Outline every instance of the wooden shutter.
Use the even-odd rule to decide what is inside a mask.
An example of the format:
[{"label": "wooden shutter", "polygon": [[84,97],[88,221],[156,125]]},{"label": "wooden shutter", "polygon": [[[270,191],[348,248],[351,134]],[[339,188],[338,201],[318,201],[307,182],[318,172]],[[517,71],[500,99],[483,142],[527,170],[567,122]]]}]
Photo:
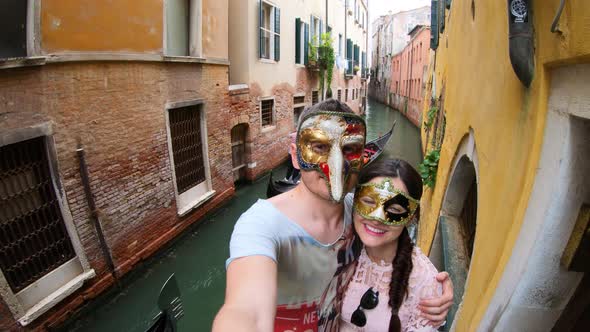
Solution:
[{"label": "wooden shutter", "polygon": [[436,50],[438,46],[439,42],[439,34],[438,11],[439,13],[438,4],[438,0],[431,0],[431,26],[430,47],[431,49]]},{"label": "wooden shutter", "polygon": [[276,33],[274,36],[274,46],[275,56],[274,60],[279,62],[280,58],[280,10],[277,6],[274,9],[275,16],[274,14],[274,32]]},{"label": "wooden shutter", "polygon": [[264,35],[262,30],[263,24],[263,4],[262,0],[259,0],[259,24],[258,28],[259,34],[259,58],[262,58],[263,54],[261,53],[263,53]]},{"label": "wooden shutter", "polygon": [[308,53],[309,49],[308,45],[309,41],[309,24],[307,23],[305,23],[304,34],[304,64],[308,65],[309,55]]},{"label": "wooden shutter", "polygon": [[300,64],[301,62],[302,64],[301,57],[301,28],[300,30],[301,23],[301,19],[296,17],[295,24],[295,62]]},{"label": "wooden shutter", "polygon": [[352,59],[353,55],[353,44],[351,39],[347,39],[346,57],[346,59]]},{"label": "wooden shutter", "polygon": [[319,22],[319,26],[318,41],[319,41],[318,46],[321,42],[321,36],[323,32],[323,23],[321,19]]},{"label": "wooden shutter", "polygon": [[366,56],[365,52],[362,52],[362,56],[361,59],[362,63],[361,70],[362,68],[363,72],[366,66]]}]

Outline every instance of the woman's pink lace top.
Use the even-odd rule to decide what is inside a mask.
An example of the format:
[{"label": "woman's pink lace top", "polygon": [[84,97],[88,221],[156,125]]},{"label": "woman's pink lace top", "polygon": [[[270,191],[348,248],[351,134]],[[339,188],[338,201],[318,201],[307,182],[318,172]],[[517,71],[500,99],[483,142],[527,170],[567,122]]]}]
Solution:
[{"label": "woman's pink lace top", "polygon": [[[373,332],[388,331],[391,314],[391,309],[388,304],[389,298],[389,288],[392,272],[392,264],[382,261],[378,264],[371,261],[363,248],[353,277],[344,295],[340,326],[340,331],[369,331]],[[408,296],[403,302],[398,314],[401,322],[402,331],[417,331],[424,332],[437,331],[434,327],[427,325],[428,321],[421,318],[418,304],[421,299],[439,296],[443,293],[440,283],[435,278],[437,271],[428,258],[415,246],[412,255],[413,268],[410,276],[408,288]],[[370,287],[379,291],[379,299],[378,306],[372,310],[363,309],[367,319],[365,327],[358,327],[350,322],[352,314],[358,307],[362,296]]]}]

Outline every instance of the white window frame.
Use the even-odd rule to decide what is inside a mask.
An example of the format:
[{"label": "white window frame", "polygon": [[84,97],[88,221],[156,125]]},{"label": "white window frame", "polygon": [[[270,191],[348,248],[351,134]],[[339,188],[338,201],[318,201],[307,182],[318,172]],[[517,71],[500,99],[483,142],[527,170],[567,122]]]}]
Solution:
[{"label": "white window frame", "polygon": [[315,43],[318,47],[320,42],[321,36],[319,35],[320,31],[320,23],[321,19],[317,16],[315,15],[311,15],[312,21],[311,23],[310,21],[310,42]]},{"label": "white window frame", "polygon": [[264,28],[266,27],[260,26],[261,30],[269,34],[269,42],[268,57],[262,57],[259,59],[265,60],[276,61],[275,46],[275,36],[281,36],[281,34],[275,32],[275,9],[279,7],[272,3],[267,1],[262,1],[262,6],[266,5],[270,7],[269,16],[269,29]]},{"label": "white window frame", "polygon": [[[214,196],[215,192],[212,188],[212,183],[210,169],[210,164],[208,156],[207,124],[206,119],[205,104],[203,99],[196,99],[187,101],[173,102],[167,102],[165,110],[166,125],[167,135],[168,149],[170,161],[170,169],[171,169],[177,205],[177,214],[181,216],[185,215],[191,211],[204,203]],[[183,193],[179,194],[177,185],[171,135],[169,113],[176,109],[190,106],[197,106],[200,119],[201,138],[204,168],[205,174],[205,180]]]},{"label": "white window frame", "polygon": [[300,62],[295,62],[295,63],[300,65],[304,65],[305,59],[305,49],[307,45],[305,38],[305,25],[306,23],[302,20],[300,18],[300,27],[299,25],[300,33],[300,42],[299,40],[300,48]]},{"label": "white window frame", "polygon": [[163,34],[164,56],[171,57],[202,57],[202,0],[189,0],[189,7],[190,11],[189,15],[188,48],[188,53],[184,55],[176,55],[170,54],[170,47],[168,37],[167,37],[169,28],[168,26],[167,13],[169,2],[164,0],[163,21]]},{"label": "white window frame", "polygon": [[48,121],[25,129],[10,130],[0,134],[2,145],[8,145],[39,137],[45,137],[45,142],[50,174],[54,191],[57,198],[64,223],[70,240],[76,256],[34,282],[17,293],[12,291],[2,271],[0,269],[0,294],[14,317],[22,326],[26,326],[83,286],[84,282],[95,277],[96,273],[90,266],[77,232],[63,188],[63,182],[58,172],[57,155],[53,134],[53,127]]}]

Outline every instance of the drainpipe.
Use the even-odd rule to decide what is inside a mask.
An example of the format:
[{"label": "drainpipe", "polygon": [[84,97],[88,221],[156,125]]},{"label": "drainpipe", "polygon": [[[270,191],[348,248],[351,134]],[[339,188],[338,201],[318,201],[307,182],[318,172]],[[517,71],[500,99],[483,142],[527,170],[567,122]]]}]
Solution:
[{"label": "drainpipe", "polygon": [[90,210],[90,219],[95,228],[100,244],[101,249],[108,268],[118,287],[120,288],[119,279],[116,273],[112,257],[105,239],[98,215],[93,195],[90,186],[89,175],[85,158],[85,150],[80,146],[76,150],[78,155],[81,178],[88,206]]},{"label": "drainpipe", "polygon": [[[348,11],[348,0],[345,0],[345,16],[344,14],[345,20],[345,26],[344,37],[345,49],[344,47],[345,53],[345,60],[348,67],[348,52],[347,31]],[[347,69],[345,69],[345,72],[344,74],[346,77],[347,73]]]}]

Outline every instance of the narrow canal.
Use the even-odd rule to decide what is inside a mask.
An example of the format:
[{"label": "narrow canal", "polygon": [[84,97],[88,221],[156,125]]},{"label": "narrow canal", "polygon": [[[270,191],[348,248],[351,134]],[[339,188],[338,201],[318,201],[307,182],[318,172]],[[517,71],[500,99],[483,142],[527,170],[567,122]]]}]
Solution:
[{"label": "narrow canal", "polygon": [[[126,277],[121,290],[113,290],[82,310],[80,314],[63,327],[62,331],[76,331],[143,332],[157,312],[156,303],[157,296],[162,284],[171,273],[175,273],[181,291],[185,314],[179,323],[179,331],[206,331],[210,329],[215,314],[223,302],[225,282],[225,271],[224,262],[228,255],[228,243],[234,223],[243,212],[259,198],[265,197],[268,178],[264,177],[251,185],[244,186],[238,189],[235,196],[225,205],[206,218],[200,225],[180,238],[165,251]],[[367,109],[368,139],[372,139],[388,131],[395,120],[396,123],[394,134],[383,155],[405,159],[415,166],[421,161],[420,135],[419,130],[397,111],[370,100]],[[276,173],[283,174],[284,170],[280,169]]]}]

